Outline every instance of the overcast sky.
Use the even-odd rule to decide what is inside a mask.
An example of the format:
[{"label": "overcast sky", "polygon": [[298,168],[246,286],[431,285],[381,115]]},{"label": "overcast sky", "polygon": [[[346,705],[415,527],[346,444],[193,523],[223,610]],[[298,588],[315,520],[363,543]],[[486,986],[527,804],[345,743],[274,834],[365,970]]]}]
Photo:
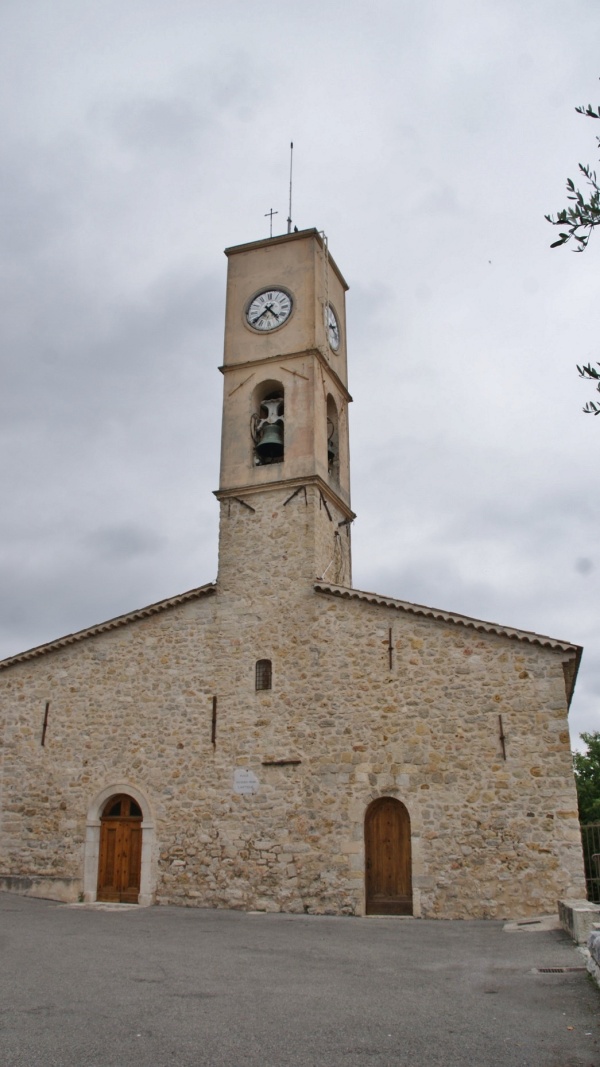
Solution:
[{"label": "overcast sky", "polygon": [[572,735],[600,728],[599,420],[580,411],[594,391],[577,377],[575,363],[600,360],[599,319],[600,234],[583,255],[548,247],[556,235],[543,216],[565,205],[564,183],[582,161],[597,164],[600,124],[576,115],[574,105],[600,100],[600,6],[597,0],[403,0],[210,3],[206,0],[5,0],[0,9],[2,359],[0,477],[0,657],[8,655],[214,579],[217,566],[217,489],[226,246],[267,237],[269,209],[278,211],[273,232],[285,232],[290,139],[294,141],[294,223],[325,230],[332,254],[347,279],[351,424],[354,586],[581,643],[585,652],[571,715]]}]

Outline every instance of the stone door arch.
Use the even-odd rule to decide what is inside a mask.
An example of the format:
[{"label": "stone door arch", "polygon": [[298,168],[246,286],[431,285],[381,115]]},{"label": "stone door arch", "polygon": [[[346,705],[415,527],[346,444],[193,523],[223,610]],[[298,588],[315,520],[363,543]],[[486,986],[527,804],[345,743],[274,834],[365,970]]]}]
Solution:
[{"label": "stone door arch", "polygon": [[136,801],[127,794],[117,794],[110,798],[105,805],[101,819],[97,896],[97,900],[137,904],[139,896],[141,871],[142,819],[142,812]]},{"label": "stone door arch", "polygon": [[410,817],[405,805],[393,797],[383,796],[372,802],[367,809],[365,817],[365,856],[366,914],[413,915],[411,841]]},{"label": "stone door arch", "polygon": [[[98,892],[101,863],[105,861],[101,845],[103,822],[109,823],[111,818],[108,813],[111,809],[111,799],[114,808],[119,798],[125,798],[129,803],[128,814],[123,816],[123,828],[128,817],[131,821],[128,841],[121,836],[121,841],[113,840],[115,847],[138,850],[139,857],[130,856],[139,866],[139,891],[130,893],[140,905],[147,906],[154,903],[157,873],[156,842],[154,819],[147,798],[132,784],[122,781],[108,786],[97,795],[90,806],[87,816],[84,867],[84,902],[94,902],[98,899],[116,899]],[[131,818],[131,801],[142,814]],[[132,840],[131,830],[136,830],[138,834],[137,841]],[[120,816],[113,816],[113,821]]]}]

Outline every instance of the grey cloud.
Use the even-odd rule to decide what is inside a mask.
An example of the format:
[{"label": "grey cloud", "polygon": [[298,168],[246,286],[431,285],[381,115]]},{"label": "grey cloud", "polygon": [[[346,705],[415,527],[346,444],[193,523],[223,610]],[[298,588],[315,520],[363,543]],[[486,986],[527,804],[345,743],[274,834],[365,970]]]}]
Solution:
[{"label": "grey cloud", "polygon": [[7,151],[6,143],[0,162],[0,183],[2,190],[0,205],[1,254],[18,258],[29,255],[45,247],[51,239],[56,239],[68,224],[71,211],[68,199],[47,179],[52,166],[47,150],[38,145],[13,143]]},{"label": "grey cloud", "polygon": [[85,538],[86,547],[95,555],[102,559],[113,562],[127,562],[140,556],[155,555],[166,546],[167,540],[164,536],[159,536],[153,532],[133,523],[101,528],[87,534]]},{"label": "grey cloud", "polygon": [[161,95],[154,90],[142,95],[132,96],[119,91],[120,99],[100,98],[89,108],[88,117],[91,128],[101,135],[113,135],[122,151],[155,157],[152,162],[167,170],[182,163],[182,157],[187,157],[185,165],[189,165],[190,158],[208,148],[228,117],[243,123],[250,119],[256,106],[268,93],[265,68],[245,51],[238,51],[231,55],[210,56],[205,63],[191,66],[181,71],[175,85]]},{"label": "grey cloud", "polygon": [[[75,278],[63,278],[58,271],[41,271],[37,281],[44,290],[44,301],[35,303],[35,317],[23,314],[18,333],[16,328],[9,351],[5,351],[3,375],[11,389],[3,391],[2,435],[6,434],[12,422],[55,422],[68,417],[72,424],[84,422],[89,432],[95,419],[105,420],[141,404],[157,385],[157,374],[162,380],[162,387],[169,388],[203,344],[203,339],[219,330],[223,306],[222,287],[216,277],[206,277],[188,270],[159,278],[137,298],[105,305],[77,286]],[[203,370],[202,362],[194,360],[199,373]]]},{"label": "grey cloud", "polygon": [[112,108],[110,112],[110,123],[122,147],[154,153],[164,153],[183,148],[187,153],[198,141],[208,127],[208,120],[189,102],[181,98],[161,99],[141,99],[127,100]]},{"label": "grey cloud", "polygon": [[[216,531],[216,517],[207,525],[193,524],[190,518],[188,531],[173,535],[148,533],[150,522],[139,530],[125,523],[81,535],[66,523],[61,531],[54,529],[47,540],[31,538],[24,542],[21,553],[15,548],[0,559],[0,586],[2,593],[0,620],[0,647],[4,657],[139,608],[214,579],[216,571],[216,553],[213,549]],[[141,506],[137,514],[145,515]]]},{"label": "grey cloud", "polygon": [[135,299],[106,302],[104,309],[91,299],[85,287],[49,270],[40,278],[45,298],[34,305],[36,317],[22,316],[19,335],[5,352],[0,430],[0,476],[5,506],[0,513],[2,611],[0,625],[1,652],[6,655],[212,579],[216,570],[214,516],[205,530],[193,501],[201,468],[211,471],[212,486],[217,484],[218,447],[208,463],[194,434],[201,420],[211,440],[219,440],[220,378],[216,369],[221,343],[223,288],[216,278],[183,268],[161,276]]},{"label": "grey cloud", "polygon": [[456,188],[441,179],[432,179],[429,189],[424,191],[419,200],[418,209],[419,213],[423,212],[428,216],[458,216],[466,214],[465,208],[461,203]]}]

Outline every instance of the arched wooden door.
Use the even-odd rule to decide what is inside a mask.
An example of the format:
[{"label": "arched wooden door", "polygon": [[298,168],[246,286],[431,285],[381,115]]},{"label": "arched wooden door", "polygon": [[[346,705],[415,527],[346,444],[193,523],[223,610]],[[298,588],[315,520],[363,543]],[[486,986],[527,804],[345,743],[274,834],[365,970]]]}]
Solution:
[{"label": "arched wooden door", "polygon": [[411,837],[410,832],[410,818],[406,807],[393,797],[381,797],[373,802],[367,809],[365,822],[366,913],[386,915],[412,915]]},{"label": "arched wooden door", "polygon": [[140,888],[142,832],[142,812],[137,802],[127,795],[120,794],[110,798],[105,805],[101,820],[101,824],[97,900],[137,904]]}]

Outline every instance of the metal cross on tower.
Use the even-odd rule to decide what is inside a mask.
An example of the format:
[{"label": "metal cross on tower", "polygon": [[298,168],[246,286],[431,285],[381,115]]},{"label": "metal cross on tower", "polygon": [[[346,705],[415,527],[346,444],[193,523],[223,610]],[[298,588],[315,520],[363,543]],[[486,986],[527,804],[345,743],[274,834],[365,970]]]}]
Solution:
[{"label": "metal cross on tower", "polygon": [[271,208],[269,213],[265,213],[265,217],[269,216],[270,218],[270,237],[272,237],[273,215],[278,213],[279,212],[275,211]]}]

